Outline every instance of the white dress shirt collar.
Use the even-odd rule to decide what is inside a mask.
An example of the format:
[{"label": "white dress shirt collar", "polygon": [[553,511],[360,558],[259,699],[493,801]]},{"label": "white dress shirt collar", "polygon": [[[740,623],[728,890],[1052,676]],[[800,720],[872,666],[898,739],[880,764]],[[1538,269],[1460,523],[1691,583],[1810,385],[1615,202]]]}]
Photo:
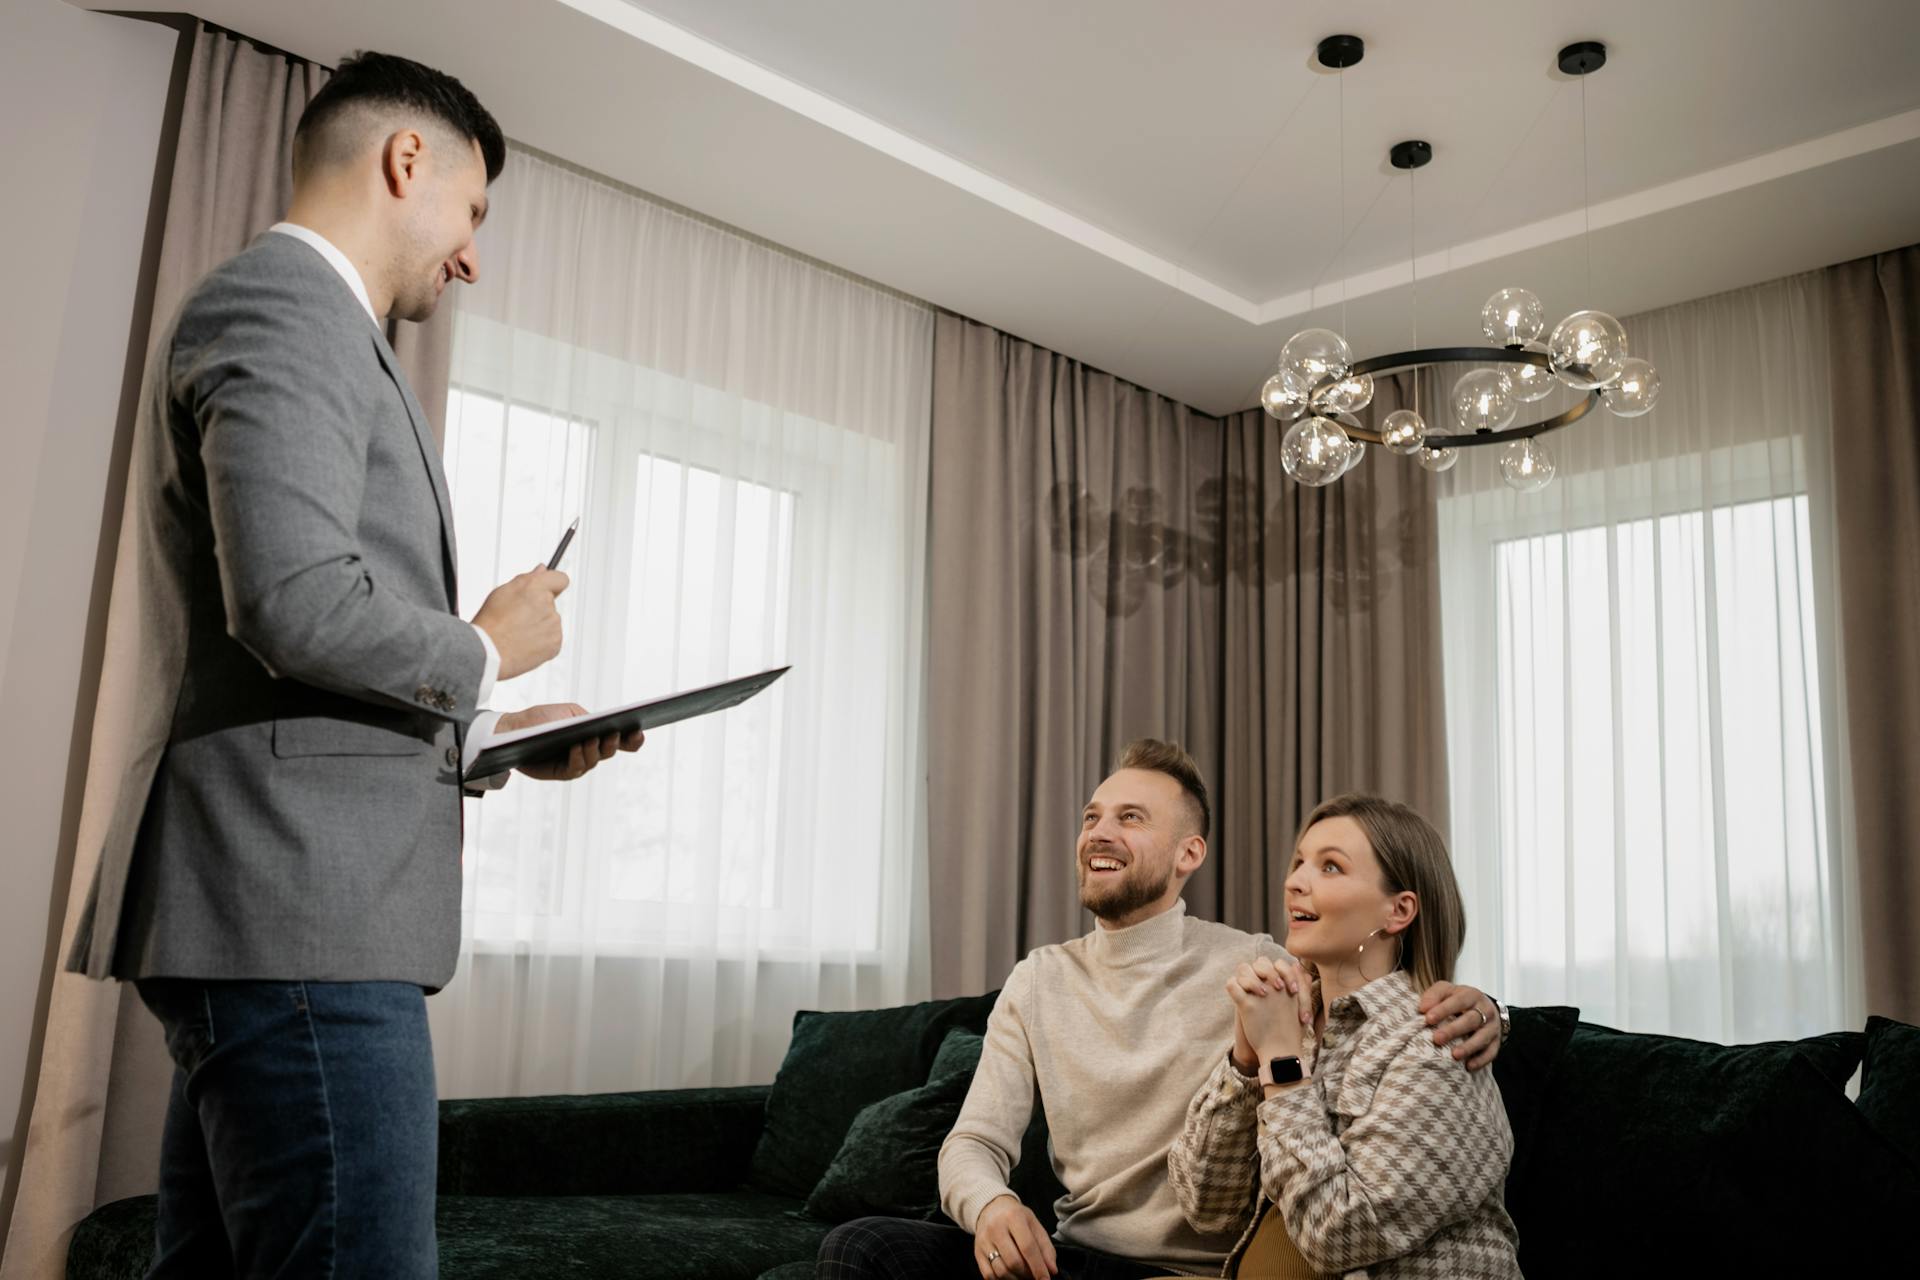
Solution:
[{"label": "white dress shirt collar", "polygon": [[377,327],[380,322],[374,311],[362,276],[343,252],[323,236],[310,228],[283,220],[269,228],[270,232],[285,234],[306,243],[316,250],[348,285]]}]

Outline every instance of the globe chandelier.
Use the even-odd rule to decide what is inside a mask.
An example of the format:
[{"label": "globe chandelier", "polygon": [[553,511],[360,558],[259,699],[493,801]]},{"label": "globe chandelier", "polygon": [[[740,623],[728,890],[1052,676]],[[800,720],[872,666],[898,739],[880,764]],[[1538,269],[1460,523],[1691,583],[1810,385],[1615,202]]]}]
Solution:
[{"label": "globe chandelier", "polygon": [[[1281,463],[1287,474],[1302,485],[1326,486],[1359,465],[1371,443],[1438,473],[1454,467],[1462,448],[1500,446],[1500,468],[1507,484],[1520,492],[1538,492],[1552,480],[1556,462],[1541,436],[1584,419],[1598,406],[1619,417],[1637,417],[1651,410],[1660,391],[1659,374],[1647,360],[1629,354],[1627,336],[1617,318],[1598,310],[1578,309],[1548,331],[1540,298],[1523,288],[1507,287],[1495,292],[1482,307],[1481,328],[1491,346],[1419,348],[1416,314],[1412,349],[1355,361],[1343,335],[1327,328],[1309,328],[1293,335],[1281,350],[1278,369],[1261,387],[1262,406],[1271,417],[1290,424],[1282,440]],[[1373,401],[1375,376],[1448,363],[1477,364],[1455,380],[1444,408],[1447,429],[1437,430],[1420,414],[1418,379],[1412,408],[1397,409],[1372,429],[1355,417]],[[1580,78],[1582,98],[1582,173],[1588,286],[1591,290],[1590,215],[1586,190],[1586,76],[1606,64],[1605,45],[1585,40],[1559,50],[1558,65],[1565,74]],[[1318,60],[1341,76],[1341,235],[1345,238],[1344,127],[1344,72],[1364,57],[1364,42],[1355,35],[1336,35],[1319,42]],[[1390,148],[1390,165],[1408,174],[1410,239],[1414,222],[1414,173],[1432,160],[1433,148],[1425,140],[1407,140]],[[1521,404],[1539,402],[1560,384],[1587,394],[1568,410],[1537,422],[1515,425]],[[1417,258],[1411,246],[1414,311],[1418,295]]]}]

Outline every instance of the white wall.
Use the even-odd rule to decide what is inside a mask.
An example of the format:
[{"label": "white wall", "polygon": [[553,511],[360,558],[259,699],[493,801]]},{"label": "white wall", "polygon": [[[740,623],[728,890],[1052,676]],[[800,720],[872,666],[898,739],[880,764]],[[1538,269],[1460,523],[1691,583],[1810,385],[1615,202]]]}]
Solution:
[{"label": "white wall", "polygon": [[109,491],[117,455],[122,469],[132,398],[122,390],[130,367],[135,381],[144,351],[129,353],[133,326],[147,327],[137,290],[178,32],[164,25],[81,11],[57,0],[0,0],[0,288],[0,648],[0,1187],[0,1240],[11,1205],[30,1054],[37,1046],[41,995],[64,911],[70,837],[93,699],[82,678],[90,634],[96,646],[104,594],[99,592],[118,519],[118,486]]}]

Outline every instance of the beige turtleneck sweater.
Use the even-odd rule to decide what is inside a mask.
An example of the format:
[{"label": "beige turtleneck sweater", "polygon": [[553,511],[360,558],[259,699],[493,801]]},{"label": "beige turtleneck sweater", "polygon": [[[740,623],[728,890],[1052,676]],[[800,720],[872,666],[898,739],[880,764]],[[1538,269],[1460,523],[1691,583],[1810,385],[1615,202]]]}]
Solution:
[{"label": "beige turtleneck sweater", "polygon": [[943,1145],[939,1160],[942,1209],[970,1233],[986,1204],[1009,1191],[1007,1179],[1031,1116],[1036,1089],[1045,1108],[1053,1167],[1067,1194],[1057,1202],[1059,1240],[1188,1274],[1216,1274],[1238,1238],[1234,1230],[1207,1236],[1189,1227],[1168,1181],[1167,1152],[1182,1130],[1188,1103],[1232,1046],[1233,1007],[1224,987],[1237,966],[1259,955],[1284,956],[1275,939],[1188,917],[1182,901],[1164,913],[1122,930],[1097,929],[1080,939],[1037,949],[1014,968],[990,1016],[982,1058],[957,1123]]}]

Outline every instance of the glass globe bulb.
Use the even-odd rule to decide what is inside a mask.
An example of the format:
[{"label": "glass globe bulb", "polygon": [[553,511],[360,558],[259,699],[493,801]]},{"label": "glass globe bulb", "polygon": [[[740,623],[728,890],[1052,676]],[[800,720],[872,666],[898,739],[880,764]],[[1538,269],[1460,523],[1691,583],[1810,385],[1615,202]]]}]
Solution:
[{"label": "glass globe bulb", "polygon": [[1348,440],[1346,461],[1341,471],[1343,476],[1357,468],[1364,459],[1367,451],[1365,443],[1350,436]]},{"label": "glass globe bulb", "polygon": [[[1515,399],[1524,402],[1536,402],[1551,394],[1557,382],[1549,368],[1530,364],[1509,366],[1507,371]],[[1523,351],[1545,354],[1548,349],[1546,344],[1536,340],[1524,344]]]},{"label": "glass globe bulb", "polygon": [[1325,380],[1345,378],[1351,364],[1351,352],[1344,338],[1330,330],[1317,328],[1301,331],[1288,340],[1281,353],[1280,370],[1283,375],[1290,375],[1297,385],[1309,392]]},{"label": "glass globe bulb", "polygon": [[1555,464],[1546,447],[1534,438],[1529,437],[1511,442],[1504,448],[1500,461],[1500,467],[1506,482],[1509,486],[1523,493],[1536,492],[1545,487],[1555,474]]},{"label": "glass globe bulb", "polygon": [[1602,401],[1611,412],[1620,417],[1637,417],[1649,411],[1657,399],[1661,384],[1657,371],[1647,360],[1629,356],[1622,363],[1620,376],[1613,382],[1601,390]]},{"label": "glass globe bulb", "polygon": [[1370,405],[1374,392],[1374,382],[1371,375],[1349,375],[1321,390],[1313,399],[1313,406],[1318,413],[1329,414],[1355,413]]},{"label": "glass globe bulb", "polygon": [[1592,390],[1609,384],[1619,376],[1622,363],[1628,356],[1627,335],[1615,317],[1599,311],[1583,310],[1568,316],[1557,325],[1548,341],[1548,350],[1554,374],[1565,384],[1578,390]]},{"label": "glass globe bulb", "polygon": [[1381,433],[1383,446],[1391,452],[1403,456],[1410,456],[1422,450],[1427,433],[1427,427],[1420,414],[1408,409],[1401,409],[1387,415],[1382,424]]},{"label": "glass globe bulb", "polygon": [[1513,398],[1511,381],[1505,372],[1495,369],[1473,369],[1464,374],[1455,382],[1450,399],[1450,405],[1455,419],[1462,429],[1471,432],[1498,431],[1510,425],[1518,411]]},{"label": "glass globe bulb", "polygon": [[1446,472],[1453,467],[1458,460],[1459,450],[1453,447],[1428,448],[1424,446],[1419,452],[1417,460],[1420,466],[1431,472],[1438,473]]},{"label": "glass globe bulb", "polygon": [[1545,327],[1544,309],[1539,299],[1530,291],[1520,288],[1503,288],[1492,295],[1484,305],[1481,313],[1483,332],[1490,342],[1503,347],[1518,347],[1539,339]]},{"label": "glass globe bulb", "polygon": [[1352,442],[1338,423],[1317,415],[1295,423],[1282,439],[1281,462],[1286,473],[1299,483],[1315,487],[1324,486],[1339,478],[1349,464],[1348,450]]},{"label": "glass globe bulb", "polygon": [[1299,392],[1296,384],[1283,373],[1276,373],[1263,384],[1261,395],[1262,406],[1271,417],[1281,420],[1289,420],[1297,416],[1304,404],[1304,397]]}]

